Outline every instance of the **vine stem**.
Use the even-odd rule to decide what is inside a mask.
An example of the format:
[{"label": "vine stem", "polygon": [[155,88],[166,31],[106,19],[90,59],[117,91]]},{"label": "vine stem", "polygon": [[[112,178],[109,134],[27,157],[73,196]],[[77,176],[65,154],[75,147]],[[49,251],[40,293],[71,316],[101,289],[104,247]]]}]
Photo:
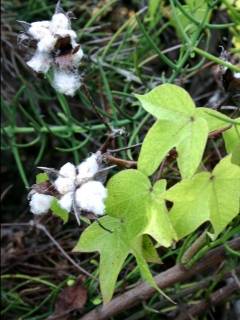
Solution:
[{"label": "vine stem", "polygon": [[218,64],[221,65],[222,65],[235,72],[240,72],[240,67],[234,65],[229,62],[223,60],[201,49],[197,47],[194,47],[193,50],[194,51],[200,55],[204,57],[209,60],[213,61]]},{"label": "vine stem", "polygon": [[184,264],[188,263],[190,260],[198,250],[202,247],[206,240],[207,232],[207,230],[205,230],[193,243],[185,252],[182,257],[181,262]]}]

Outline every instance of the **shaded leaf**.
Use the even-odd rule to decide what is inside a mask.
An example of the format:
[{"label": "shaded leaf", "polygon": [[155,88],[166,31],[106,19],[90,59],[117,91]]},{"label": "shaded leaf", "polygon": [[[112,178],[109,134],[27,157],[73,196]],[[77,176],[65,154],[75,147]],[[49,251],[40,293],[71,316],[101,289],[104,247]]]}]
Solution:
[{"label": "shaded leaf", "polygon": [[55,198],[54,198],[51,204],[51,208],[50,208],[53,214],[57,216],[58,217],[63,220],[64,223],[68,222],[69,216],[69,215],[68,211],[62,208],[59,204],[57,199]]},{"label": "shaded leaf", "polygon": [[142,240],[142,253],[144,258],[147,262],[156,263],[161,263],[161,261],[160,257],[159,257],[156,249],[154,246],[152,241],[148,235],[143,235]]},{"label": "shaded leaf", "polygon": [[48,177],[47,173],[40,173],[36,175],[36,184],[38,184],[48,181]]}]

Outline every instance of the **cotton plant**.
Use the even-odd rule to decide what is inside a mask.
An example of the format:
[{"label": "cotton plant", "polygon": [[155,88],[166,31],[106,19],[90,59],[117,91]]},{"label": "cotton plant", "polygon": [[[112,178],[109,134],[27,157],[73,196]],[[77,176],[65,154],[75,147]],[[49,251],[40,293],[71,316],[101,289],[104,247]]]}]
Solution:
[{"label": "cotton plant", "polygon": [[102,161],[102,153],[99,151],[94,153],[83,162],[76,166],[69,162],[65,164],[58,170],[41,167],[45,172],[48,172],[49,178],[51,180],[50,187],[56,191],[51,193],[49,188],[45,189],[43,194],[39,187],[36,191],[36,187],[31,190],[29,197],[30,210],[35,215],[39,215],[47,213],[50,209],[55,195],[61,208],[69,212],[74,212],[78,222],[80,225],[79,216],[80,212],[89,212],[94,214],[97,216],[102,216],[105,212],[105,200],[107,196],[107,190],[104,186],[105,174],[106,168],[103,168]]},{"label": "cotton plant", "polygon": [[20,39],[36,42],[36,49],[31,59],[26,64],[33,70],[38,73],[46,74],[51,68],[53,72],[52,86],[59,92],[72,97],[81,86],[81,78],[78,69],[79,66],[83,57],[83,51],[81,47],[77,42],[77,34],[71,27],[71,22],[69,14],[64,12],[58,2],[55,12],[50,20],[38,21],[30,23],[24,23],[25,28],[25,32],[20,35]]}]

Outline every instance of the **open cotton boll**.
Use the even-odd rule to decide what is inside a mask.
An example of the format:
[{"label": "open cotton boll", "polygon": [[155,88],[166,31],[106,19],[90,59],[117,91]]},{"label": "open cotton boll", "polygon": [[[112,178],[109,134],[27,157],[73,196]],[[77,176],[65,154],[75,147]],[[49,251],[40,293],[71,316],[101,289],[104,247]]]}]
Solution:
[{"label": "open cotton boll", "polygon": [[69,212],[71,211],[73,200],[73,192],[69,192],[67,193],[61,197],[61,198],[58,202],[61,207],[62,208],[68,211]]},{"label": "open cotton boll", "polygon": [[57,38],[51,35],[44,37],[38,42],[37,47],[39,52],[49,52],[49,53],[54,49],[57,39]]},{"label": "open cotton boll", "polygon": [[27,65],[36,72],[39,73],[47,73],[47,72],[49,69],[51,64],[51,60],[50,56],[46,53],[36,51],[32,58],[27,62]]},{"label": "open cotton boll", "polygon": [[106,199],[107,195],[107,191],[103,184],[97,181],[90,181],[80,186],[82,187],[78,188],[75,195],[76,199],[76,204],[79,206],[81,210],[83,210],[94,213],[96,215],[103,215],[105,210],[104,200]]},{"label": "open cotton boll", "polygon": [[80,78],[79,74],[78,74],[74,72],[69,72],[62,70],[54,70],[54,73],[53,84],[52,84],[56,91],[58,91],[58,92],[66,95],[73,96],[78,89],[79,89],[81,85]]},{"label": "open cotton boll", "polygon": [[52,202],[53,198],[52,196],[38,193],[34,193],[31,197],[30,204],[29,202],[31,212],[36,215],[40,215],[48,212],[51,206],[51,202]]},{"label": "open cotton boll", "polygon": [[51,20],[50,29],[53,33],[55,33],[60,29],[70,29],[70,27],[71,27],[69,18],[64,14],[62,13],[57,13],[53,15]]},{"label": "open cotton boll", "polygon": [[50,23],[49,21],[36,21],[38,22],[33,22],[28,30],[28,34],[36,40],[40,40],[51,35],[51,33],[49,29]]},{"label": "open cotton boll", "polygon": [[79,165],[77,167],[78,174],[77,175],[77,181],[79,184],[85,180],[86,179],[92,178],[98,171],[99,169],[99,165],[98,160],[100,156],[100,152],[99,152],[92,154],[92,155]]}]

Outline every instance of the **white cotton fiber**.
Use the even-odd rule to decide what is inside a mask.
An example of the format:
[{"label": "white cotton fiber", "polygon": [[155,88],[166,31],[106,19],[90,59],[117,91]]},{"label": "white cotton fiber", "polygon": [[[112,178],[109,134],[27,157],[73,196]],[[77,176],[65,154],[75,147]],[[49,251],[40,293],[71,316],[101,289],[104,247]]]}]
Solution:
[{"label": "white cotton fiber", "polygon": [[100,152],[99,152],[92,154],[92,155],[79,165],[77,167],[77,173],[78,171],[77,178],[77,182],[80,184],[86,180],[93,177],[98,171],[99,169],[99,165],[98,161],[100,156]]},{"label": "white cotton fiber", "polygon": [[60,29],[70,29],[70,27],[71,27],[69,18],[64,14],[62,13],[58,13],[53,15],[51,20],[50,27],[51,32],[56,33]]},{"label": "white cotton fiber", "polygon": [[84,54],[83,55],[83,50],[81,48],[81,46],[77,52],[73,54],[72,59],[73,66],[77,68],[79,66]]},{"label": "white cotton fiber", "polygon": [[52,196],[38,193],[34,193],[31,197],[30,203],[30,210],[33,214],[38,215],[40,215],[48,212],[51,206],[51,202],[52,202],[53,198]]},{"label": "white cotton fiber", "polygon": [[56,189],[57,189],[60,194],[64,195],[69,192],[71,192],[73,191],[75,186],[75,182],[76,170],[74,165],[69,162],[68,162],[60,168],[59,173],[59,177],[55,180],[54,184]]},{"label": "white cotton fiber", "polygon": [[240,79],[240,72],[236,72],[235,74],[234,72],[234,77],[238,79]]},{"label": "white cotton fiber", "polygon": [[27,62],[27,65],[36,72],[39,73],[47,73],[47,72],[49,69],[51,64],[51,60],[50,56],[46,53],[36,51],[32,58]]},{"label": "white cotton fiber", "polygon": [[80,78],[79,74],[74,72],[69,72],[62,70],[54,70],[53,87],[59,92],[66,95],[73,96],[78,89],[79,89],[81,85]]},{"label": "white cotton fiber", "polygon": [[72,178],[74,179],[76,175],[76,169],[74,165],[72,163],[68,162],[62,166],[59,170],[59,174],[62,176],[66,177],[67,178]]},{"label": "white cotton fiber", "polygon": [[104,200],[106,199],[107,195],[107,191],[103,184],[97,181],[90,181],[80,186],[82,187],[78,188],[75,195],[76,199],[76,204],[78,205],[81,210],[83,210],[94,213],[96,215],[103,215],[105,210]]},{"label": "white cotton fiber", "polygon": [[33,22],[28,30],[28,34],[36,40],[40,40],[51,35],[51,33],[49,29],[50,23],[49,21],[36,21],[38,22]]},{"label": "white cotton fiber", "polygon": [[62,208],[68,211],[69,212],[71,211],[73,200],[73,192],[69,192],[67,193],[61,197],[61,198],[58,202],[61,207]]},{"label": "white cotton fiber", "polygon": [[38,42],[37,47],[39,52],[48,52],[50,53],[54,48],[57,41],[57,38],[52,35],[50,35],[45,37],[44,37]]}]

